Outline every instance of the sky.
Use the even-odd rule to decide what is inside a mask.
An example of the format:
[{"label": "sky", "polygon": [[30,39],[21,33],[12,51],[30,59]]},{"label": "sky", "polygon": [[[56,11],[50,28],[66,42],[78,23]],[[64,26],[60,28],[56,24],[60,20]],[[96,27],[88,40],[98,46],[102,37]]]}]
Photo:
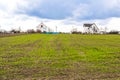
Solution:
[{"label": "sky", "polygon": [[23,31],[24,31],[28,29],[36,29],[36,25],[37,26],[42,22],[49,27],[55,31],[57,25],[57,31],[66,32],[70,32],[73,28],[77,28],[78,31],[84,31],[83,26],[84,23],[96,23],[99,29],[104,30],[106,27],[108,31],[115,30],[116,30],[120,31],[120,0],[0,0],[0,29],[9,30],[14,29],[18,29],[20,26]]}]

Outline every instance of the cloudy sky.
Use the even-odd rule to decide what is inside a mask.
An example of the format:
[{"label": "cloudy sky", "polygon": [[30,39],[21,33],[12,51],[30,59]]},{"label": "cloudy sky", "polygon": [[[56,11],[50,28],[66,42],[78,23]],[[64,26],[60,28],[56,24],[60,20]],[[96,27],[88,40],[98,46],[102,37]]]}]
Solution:
[{"label": "cloudy sky", "polygon": [[81,31],[83,31],[83,29],[82,25],[85,23],[96,23],[100,29],[104,29],[106,26],[108,30],[119,30],[120,32],[120,0],[0,0],[0,29],[10,30],[11,29],[16,29],[20,27],[21,27],[22,30],[33,29],[31,28],[36,29],[36,26],[42,22],[48,26],[55,30],[56,25],[58,27],[58,31],[65,31],[69,32],[72,28],[76,28]]}]

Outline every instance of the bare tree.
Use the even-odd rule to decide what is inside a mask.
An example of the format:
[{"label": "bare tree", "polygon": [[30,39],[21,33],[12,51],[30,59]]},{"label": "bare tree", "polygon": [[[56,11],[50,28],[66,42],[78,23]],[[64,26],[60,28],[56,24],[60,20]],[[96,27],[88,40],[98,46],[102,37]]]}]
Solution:
[{"label": "bare tree", "polygon": [[108,28],[106,26],[104,30],[106,31],[104,32],[107,32]]}]

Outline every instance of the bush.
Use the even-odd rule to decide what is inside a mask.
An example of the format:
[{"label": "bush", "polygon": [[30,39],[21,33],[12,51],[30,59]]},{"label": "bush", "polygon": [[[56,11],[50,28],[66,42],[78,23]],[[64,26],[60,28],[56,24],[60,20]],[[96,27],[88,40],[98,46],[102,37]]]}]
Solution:
[{"label": "bush", "polygon": [[72,34],[82,34],[82,32],[79,32],[73,31]]},{"label": "bush", "polygon": [[110,31],[109,34],[119,34],[119,31]]}]

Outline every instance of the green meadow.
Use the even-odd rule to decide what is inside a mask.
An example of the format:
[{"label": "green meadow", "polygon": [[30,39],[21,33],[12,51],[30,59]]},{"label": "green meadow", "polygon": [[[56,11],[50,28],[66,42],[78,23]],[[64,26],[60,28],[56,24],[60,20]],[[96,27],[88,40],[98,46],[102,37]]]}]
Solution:
[{"label": "green meadow", "polygon": [[69,34],[27,34],[29,35],[25,35],[6,37],[1,37],[0,40],[0,80],[120,80],[120,35],[89,35]]}]

